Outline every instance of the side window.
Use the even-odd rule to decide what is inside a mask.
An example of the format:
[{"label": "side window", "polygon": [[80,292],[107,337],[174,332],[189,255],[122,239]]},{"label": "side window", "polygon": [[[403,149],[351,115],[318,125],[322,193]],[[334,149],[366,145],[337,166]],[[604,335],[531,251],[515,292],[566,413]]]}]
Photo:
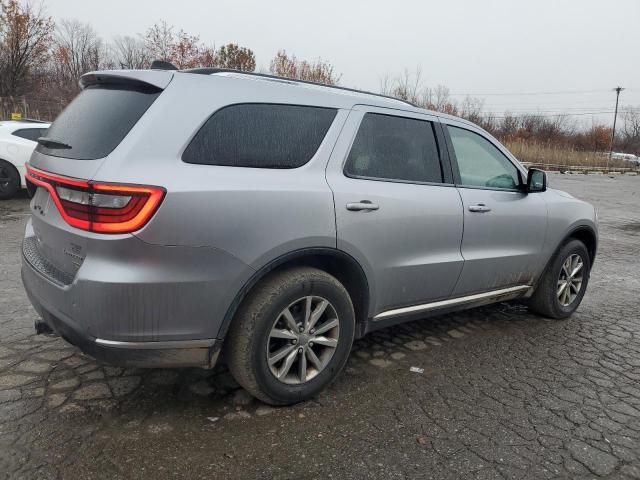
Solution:
[{"label": "side window", "polygon": [[366,113],[362,121],[346,162],[344,171],[347,176],[415,182],[426,182],[441,183],[443,178],[436,139],[431,122],[401,117],[380,114]]},{"label": "side window", "polygon": [[450,135],[461,178],[461,184],[465,186],[510,189],[517,189],[521,183],[518,170],[505,155],[501,152],[490,142],[480,135],[465,129],[448,126],[448,130]]},{"label": "side window", "polygon": [[182,160],[187,163],[242,167],[283,169],[300,167],[305,164],[314,156],[338,112],[334,109],[304,106],[273,104],[238,104],[226,107],[213,114],[201,128],[183,153]]},{"label": "side window", "polygon": [[23,129],[15,130],[12,135],[29,140],[36,142],[39,137],[43,137],[47,129],[33,128],[27,128]]}]

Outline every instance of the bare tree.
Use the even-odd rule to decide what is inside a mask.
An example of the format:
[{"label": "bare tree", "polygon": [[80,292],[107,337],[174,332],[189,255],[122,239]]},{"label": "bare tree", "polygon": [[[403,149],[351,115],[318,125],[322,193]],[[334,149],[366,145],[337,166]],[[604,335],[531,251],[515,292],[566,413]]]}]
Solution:
[{"label": "bare tree", "polygon": [[430,97],[430,90],[424,86],[422,78],[422,71],[421,67],[416,67],[415,72],[411,72],[406,67],[401,75],[394,77],[388,74],[381,78],[380,83],[380,93],[398,98],[405,101],[424,107],[428,106]]},{"label": "bare tree", "polygon": [[21,5],[17,0],[0,1],[0,96],[12,96],[24,94],[27,87],[26,82],[29,72],[43,64],[47,58],[47,50],[55,24],[51,18],[45,15],[42,5],[35,6],[29,1]]},{"label": "bare tree", "polygon": [[501,123],[499,127],[499,135],[505,140],[514,140],[517,134],[520,127],[520,121],[519,117],[515,115],[510,112],[505,112],[504,116]]},{"label": "bare tree", "polygon": [[162,20],[148,29],[143,38],[149,55],[154,60],[160,60],[170,62],[172,59],[174,40],[174,26],[168,25],[166,21]]},{"label": "bare tree", "polygon": [[443,85],[437,85],[431,92],[432,108],[437,111],[453,114],[457,114],[457,106],[451,101],[450,96],[450,92],[449,88]]},{"label": "bare tree", "polygon": [[395,81],[389,73],[388,73],[381,77],[379,81],[380,86],[379,89],[379,93],[389,96],[393,96],[393,90]]},{"label": "bare tree", "polygon": [[621,149],[630,153],[640,154],[640,107],[628,107],[623,116],[623,126],[621,138],[619,141]]},{"label": "bare tree", "polygon": [[256,65],[254,52],[251,49],[231,43],[221,47],[215,54],[216,55],[215,62],[216,66],[238,70],[251,72],[255,71]]},{"label": "bare tree", "polygon": [[[148,29],[142,40],[146,49],[146,55],[149,60],[160,60],[173,63],[176,67],[182,69],[200,67],[216,66],[216,54],[215,49],[211,47],[207,47],[200,42],[199,36],[190,34],[182,30],[176,31],[174,26],[170,25],[165,21],[161,21]],[[247,51],[254,55],[251,51],[247,49],[242,49]]]},{"label": "bare tree", "polygon": [[171,60],[179,69],[194,68],[200,66],[200,57],[201,51],[199,43],[199,37],[195,35],[191,35],[181,29],[175,36],[171,45]]},{"label": "bare tree", "polygon": [[486,117],[482,113],[484,105],[484,100],[474,97],[466,96],[462,102],[459,108],[460,116],[468,120],[481,125]]},{"label": "bare tree", "polygon": [[72,91],[78,79],[86,72],[100,69],[106,66],[107,60],[107,53],[104,43],[90,24],[71,19],[63,19],[57,29],[53,47],[53,68],[57,75],[58,81],[68,86]]},{"label": "bare tree", "polygon": [[623,116],[623,132],[624,136],[631,138],[640,138],[640,107],[628,107],[625,112]]},{"label": "bare tree", "polygon": [[289,56],[285,50],[280,50],[270,63],[270,72],[275,75],[282,77],[316,82],[331,85],[335,85],[339,83],[341,75],[334,73],[334,66],[325,60],[319,59],[314,61],[300,60],[294,55]]},{"label": "bare tree", "polygon": [[114,60],[117,67],[123,69],[141,69],[148,68],[151,61],[151,58],[143,40],[128,36],[116,37],[113,42],[112,48]]},{"label": "bare tree", "polygon": [[403,100],[416,104],[420,104],[425,99],[428,94],[423,84],[421,67],[416,67],[415,73],[411,73],[408,69],[405,69],[402,75],[396,78],[395,85],[392,91],[392,95]]}]

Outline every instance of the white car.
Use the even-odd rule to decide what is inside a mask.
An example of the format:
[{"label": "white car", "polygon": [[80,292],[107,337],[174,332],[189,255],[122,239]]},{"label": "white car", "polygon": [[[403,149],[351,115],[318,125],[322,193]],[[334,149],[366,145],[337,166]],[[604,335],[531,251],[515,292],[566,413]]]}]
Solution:
[{"label": "white car", "polygon": [[45,136],[50,124],[42,122],[22,120],[24,121],[0,121],[0,200],[12,198],[20,188],[26,188],[25,166],[37,144],[37,138]]}]

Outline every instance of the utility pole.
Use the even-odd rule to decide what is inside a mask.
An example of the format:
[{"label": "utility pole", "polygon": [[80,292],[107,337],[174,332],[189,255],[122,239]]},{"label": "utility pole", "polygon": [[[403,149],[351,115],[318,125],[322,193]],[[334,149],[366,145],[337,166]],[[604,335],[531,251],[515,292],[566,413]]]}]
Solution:
[{"label": "utility pole", "polygon": [[616,123],[617,117],[618,105],[620,92],[625,88],[619,86],[613,89],[616,93],[616,100],[614,118],[612,133],[610,145],[610,150],[607,163],[607,169],[608,171],[610,161],[612,156],[613,145],[615,136]]}]

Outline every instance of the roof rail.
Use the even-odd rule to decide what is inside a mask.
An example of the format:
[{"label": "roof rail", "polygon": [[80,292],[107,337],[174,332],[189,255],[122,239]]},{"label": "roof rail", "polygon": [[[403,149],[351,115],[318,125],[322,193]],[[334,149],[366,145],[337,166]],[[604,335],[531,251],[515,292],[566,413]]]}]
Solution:
[{"label": "roof rail", "polygon": [[409,101],[386,95],[345,87],[325,84],[317,82],[296,79],[261,73],[249,72],[232,69],[220,68],[194,68],[192,69],[179,70],[182,72],[209,75],[219,73],[233,73],[257,77],[281,81],[285,81],[306,84],[340,90],[350,92],[364,94],[388,99],[407,104],[413,107],[421,108]]}]

